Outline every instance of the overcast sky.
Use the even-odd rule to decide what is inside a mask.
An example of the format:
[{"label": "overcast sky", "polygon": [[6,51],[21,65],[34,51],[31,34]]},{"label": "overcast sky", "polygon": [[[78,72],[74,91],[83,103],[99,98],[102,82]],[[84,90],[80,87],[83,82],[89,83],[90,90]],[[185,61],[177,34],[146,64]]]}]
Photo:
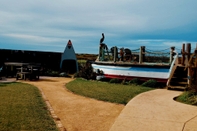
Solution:
[{"label": "overcast sky", "polygon": [[76,53],[81,53],[98,54],[99,41],[102,33],[105,33],[105,38],[104,43],[106,43],[109,48],[113,46],[123,47],[133,49],[139,48],[141,46],[145,46],[150,49],[156,49],[160,50],[168,48],[171,46],[175,46],[176,48],[181,49],[182,43],[192,43],[192,48],[196,48],[197,38],[197,0],[69,0],[9,0],[0,0],[0,48],[3,49],[30,50],[42,51],[63,52],[69,38],[72,42]]}]

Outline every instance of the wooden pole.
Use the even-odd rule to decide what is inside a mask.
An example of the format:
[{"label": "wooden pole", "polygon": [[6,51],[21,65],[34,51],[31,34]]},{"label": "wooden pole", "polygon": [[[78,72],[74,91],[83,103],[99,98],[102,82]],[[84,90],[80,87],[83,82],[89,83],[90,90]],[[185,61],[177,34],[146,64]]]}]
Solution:
[{"label": "wooden pole", "polygon": [[195,65],[197,71],[197,43],[196,43],[195,56],[196,56],[195,61]]},{"label": "wooden pole", "polygon": [[173,59],[175,47],[173,47],[175,46],[171,47],[170,56],[170,64],[173,60]]},{"label": "wooden pole", "polygon": [[140,48],[139,57],[139,63],[142,64],[140,63],[144,62],[145,54],[145,46],[141,46]]},{"label": "wooden pole", "polygon": [[143,46],[140,46],[139,59],[139,63],[140,65],[143,61],[143,57],[142,59],[143,55],[142,57],[143,52],[143,48],[142,50]]},{"label": "wooden pole", "polygon": [[195,58],[195,66],[197,69],[197,47],[194,52],[196,57]]},{"label": "wooden pole", "polygon": [[[194,75],[195,73],[194,79],[194,83],[196,86],[197,82],[197,42],[196,44],[196,48],[194,52],[195,54],[195,72]],[[197,89],[196,88],[196,90],[197,90]]]},{"label": "wooden pole", "polygon": [[117,51],[117,47],[115,45],[114,50],[114,62],[116,62]]},{"label": "wooden pole", "polygon": [[182,52],[181,50],[182,55],[181,64],[184,65],[185,65],[185,43],[183,43],[182,46]]},{"label": "wooden pole", "polygon": [[146,61],[145,60],[145,46],[142,46],[142,62]]},{"label": "wooden pole", "polygon": [[191,51],[191,43],[187,43],[187,48],[186,46],[187,54],[187,59],[189,62]]},{"label": "wooden pole", "polygon": [[196,44],[196,50],[197,48],[197,42]]},{"label": "wooden pole", "polygon": [[192,73],[191,75],[192,68],[189,61],[190,57],[191,49],[191,44],[189,43],[187,43],[187,48],[186,46],[187,54],[187,66],[189,63],[188,70],[188,85],[189,89],[191,87],[192,77]]},{"label": "wooden pole", "polygon": [[139,58],[139,64],[143,63],[142,62],[142,46],[140,47]]}]

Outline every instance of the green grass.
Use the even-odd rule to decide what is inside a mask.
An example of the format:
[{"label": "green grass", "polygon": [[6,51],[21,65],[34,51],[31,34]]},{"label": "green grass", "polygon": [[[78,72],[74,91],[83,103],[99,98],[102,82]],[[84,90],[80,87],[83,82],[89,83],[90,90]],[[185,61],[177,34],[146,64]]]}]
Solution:
[{"label": "green grass", "polygon": [[74,93],[84,96],[97,99],[98,100],[106,101],[114,103],[125,104],[127,104],[132,98],[141,93],[146,91],[153,90],[153,88],[144,87],[140,86],[130,85],[112,84],[105,82],[93,81],[89,81],[82,79],[74,79],[76,80],[69,82],[70,83],[66,84],[66,88]]},{"label": "green grass", "polygon": [[197,106],[197,92],[190,91],[186,91],[184,92],[179,96],[176,98],[176,100],[183,103]]},{"label": "green grass", "polygon": [[35,87],[31,85],[27,84],[19,83],[0,83],[0,130],[5,131],[15,131],[19,130],[38,131],[57,131],[56,125],[53,120],[49,113],[49,111],[47,110],[45,102],[43,100],[39,90]]}]

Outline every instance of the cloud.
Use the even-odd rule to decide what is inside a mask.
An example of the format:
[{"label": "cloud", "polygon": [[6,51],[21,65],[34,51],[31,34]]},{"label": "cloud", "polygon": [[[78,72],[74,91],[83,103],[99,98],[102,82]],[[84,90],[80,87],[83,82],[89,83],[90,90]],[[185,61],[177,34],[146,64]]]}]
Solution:
[{"label": "cloud", "polygon": [[[103,31],[106,35],[105,43],[109,44],[109,46],[118,45],[122,46],[133,45],[156,45],[162,47],[165,46],[169,46],[169,43],[177,45],[176,42],[190,41],[194,42],[197,41],[195,35],[197,32],[197,20],[196,16],[197,8],[196,9],[197,1],[195,0],[186,1],[174,0],[167,0],[163,1],[153,0],[121,0],[104,0],[95,1],[89,0],[85,0],[81,1],[77,0],[70,1],[66,0],[51,1],[45,0],[36,0],[32,1],[20,0],[16,1],[12,0],[0,1],[0,37],[5,37],[4,42],[6,45],[6,38],[9,38],[9,45],[13,39],[13,43],[19,43],[19,45],[24,45],[25,43],[31,45],[35,44],[40,46],[40,50],[45,50],[44,45],[61,45],[63,48],[65,44],[70,38],[73,42],[77,52],[81,52],[83,47],[83,51],[92,52],[97,52],[96,48]],[[51,48],[51,50],[59,50],[61,49]],[[33,48],[30,45],[29,48]]]},{"label": "cloud", "polygon": [[16,38],[23,39],[24,40],[28,40],[36,42],[56,42],[61,41],[64,39],[56,38],[50,38],[38,36],[31,35],[21,34],[6,34],[3,36],[6,36]]}]

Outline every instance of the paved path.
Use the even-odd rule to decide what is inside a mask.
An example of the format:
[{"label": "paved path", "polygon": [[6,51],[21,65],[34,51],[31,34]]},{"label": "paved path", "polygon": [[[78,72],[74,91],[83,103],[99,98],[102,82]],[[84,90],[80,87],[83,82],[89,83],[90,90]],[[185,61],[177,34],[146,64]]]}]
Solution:
[{"label": "paved path", "polygon": [[130,101],[122,111],[121,113],[111,128],[110,131],[197,131],[197,107],[184,104],[177,102],[173,100],[174,97],[179,95],[183,92],[175,91],[171,91],[163,89],[158,89],[152,91],[146,92],[139,95]]},{"label": "paved path", "polygon": [[159,89],[143,93],[137,96],[130,101],[126,106],[109,103],[104,102],[91,99],[76,95],[68,91],[64,87],[65,84],[73,79],[63,78],[58,78],[42,77],[40,81],[23,81],[34,85],[38,87],[42,90],[52,106],[56,114],[61,120],[62,123],[67,130],[68,131],[119,131],[197,131],[197,107],[184,104],[174,101],[173,98],[181,94],[183,92],[175,91],[171,91],[164,89]]},{"label": "paved path", "polygon": [[74,94],[65,89],[65,84],[73,80],[73,79],[69,78],[55,77],[40,77],[40,81],[21,81],[23,82],[31,84],[41,89],[45,96],[48,100],[54,111],[56,115],[60,118],[61,122],[66,129],[68,131],[109,131],[115,120],[117,118],[124,107],[124,105],[110,103],[84,97],[77,95]]}]

